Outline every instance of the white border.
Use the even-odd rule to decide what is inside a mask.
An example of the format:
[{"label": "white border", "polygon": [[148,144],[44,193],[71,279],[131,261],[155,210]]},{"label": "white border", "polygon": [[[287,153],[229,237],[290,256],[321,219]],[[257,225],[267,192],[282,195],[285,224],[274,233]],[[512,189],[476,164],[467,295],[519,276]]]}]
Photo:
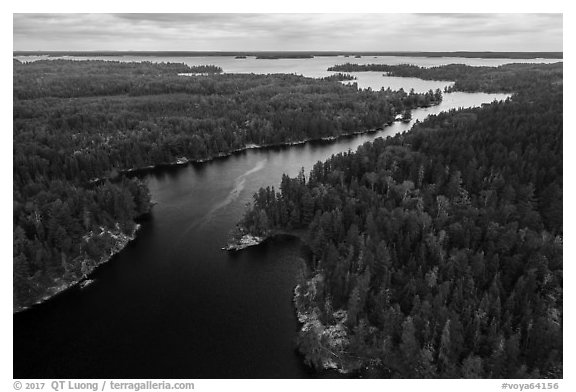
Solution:
[{"label": "white border", "polygon": [[[283,4],[274,4],[270,1],[246,0],[242,1],[222,0],[205,4],[189,1],[183,2],[166,0],[152,4],[141,1],[123,2],[116,0],[99,0],[95,2],[29,0],[2,5],[1,23],[3,52],[6,56],[2,62],[2,76],[3,118],[6,123],[1,134],[2,178],[12,178],[12,141],[11,137],[12,107],[12,59],[7,57],[12,55],[12,13],[17,12],[249,12],[483,12],[545,12],[564,13],[564,54],[566,91],[574,91],[572,48],[574,44],[574,15],[567,2],[554,0],[542,1],[505,2],[501,0],[486,0],[470,4],[463,1],[414,0],[407,2],[357,0],[337,3],[300,0],[287,1]],[[503,380],[282,380],[195,380],[197,390],[213,390],[288,391],[327,388],[331,391],[349,391],[356,387],[394,391],[407,389],[449,391],[500,391]],[[564,333],[564,380],[558,380],[561,390],[575,390],[573,350],[574,344],[574,319],[573,315],[574,293],[572,282],[575,276],[574,257],[574,232],[571,225],[575,210],[574,204],[575,196],[572,171],[575,167],[574,154],[569,148],[575,146],[574,121],[572,116],[564,116],[565,125],[564,142],[564,170],[566,174],[564,213],[565,231],[565,261],[564,328],[568,333]],[[2,306],[2,340],[4,349],[1,355],[1,391],[13,391],[12,368],[12,308],[11,225],[12,192],[8,190],[8,181],[4,181],[5,187],[0,194],[2,207],[1,246],[2,253],[1,274],[3,280],[0,302]],[[564,107],[570,108],[574,101],[569,93]],[[529,383],[535,380],[517,380],[522,383]]]}]

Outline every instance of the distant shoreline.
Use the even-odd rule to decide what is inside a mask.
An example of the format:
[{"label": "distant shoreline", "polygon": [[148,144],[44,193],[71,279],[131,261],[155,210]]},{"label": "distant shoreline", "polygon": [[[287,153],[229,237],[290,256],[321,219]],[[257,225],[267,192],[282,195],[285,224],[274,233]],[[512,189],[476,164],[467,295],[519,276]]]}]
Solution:
[{"label": "distant shoreline", "polygon": [[253,51],[238,52],[218,51],[13,51],[13,56],[42,56],[57,57],[66,56],[87,57],[94,56],[98,57],[109,56],[149,56],[172,57],[181,57],[242,56],[292,58],[297,57],[301,57],[350,56],[384,56],[407,57],[449,57],[472,58],[500,59],[504,58],[515,59],[535,59],[539,58],[556,59],[563,59],[563,52],[504,52],[482,51],[473,52],[469,51],[448,51],[438,52],[416,51],[391,51],[369,52],[361,51],[357,52],[343,51]]}]

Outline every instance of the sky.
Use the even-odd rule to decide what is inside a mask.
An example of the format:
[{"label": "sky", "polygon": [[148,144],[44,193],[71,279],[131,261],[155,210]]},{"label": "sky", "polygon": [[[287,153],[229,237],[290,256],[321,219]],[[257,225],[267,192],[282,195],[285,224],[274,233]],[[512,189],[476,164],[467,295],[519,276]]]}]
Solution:
[{"label": "sky", "polygon": [[13,14],[13,50],[74,50],[205,51],[455,51],[563,51],[562,35],[563,27],[562,14],[323,14],[147,14]]}]

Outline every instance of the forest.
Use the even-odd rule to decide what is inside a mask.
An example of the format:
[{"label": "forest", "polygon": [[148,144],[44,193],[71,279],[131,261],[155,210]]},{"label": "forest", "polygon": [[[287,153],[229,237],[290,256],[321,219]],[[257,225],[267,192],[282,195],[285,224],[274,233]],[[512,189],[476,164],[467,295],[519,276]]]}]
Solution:
[{"label": "forest", "polygon": [[562,62],[550,64],[507,64],[496,67],[482,66],[472,66],[461,64],[452,64],[428,68],[407,64],[397,65],[375,64],[355,64],[349,63],[338,65],[328,68],[328,71],[359,72],[383,72],[390,76],[407,77],[414,77],[426,80],[446,80],[455,81],[454,85],[446,89],[446,91],[485,92],[508,92],[513,93],[536,88],[536,84],[544,89],[551,84],[562,83]]},{"label": "forest", "polygon": [[[562,65],[513,65],[477,71],[478,88],[501,91],[517,87],[513,98],[474,109],[456,110],[430,117],[414,126],[410,132],[364,144],[354,152],[341,153],[315,165],[307,176],[303,169],[295,179],[284,175],[279,189],[261,188],[239,225],[243,230],[262,236],[281,231],[298,233],[313,255],[295,290],[294,303],[301,326],[297,344],[305,362],[318,370],[333,369],[369,377],[400,378],[563,378],[563,300],[562,139],[563,119]],[[442,67],[428,71],[406,66],[387,66],[386,72],[429,72],[465,86],[474,78],[448,71],[466,66]],[[343,66],[337,70],[353,72],[355,67]]]},{"label": "forest", "polygon": [[367,91],[332,80],[312,79],[294,75],[223,74],[219,66],[190,66],[172,63],[48,60],[25,63],[15,60],[13,66],[13,216],[14,310],[20,310],[85,277],[100,263],[106,261],[126,239],[134,236],[136,218],[149,212],[151,202],[145,183],[121,175],[126,171],[182,161],[199,161],[231,153],[253,145],[266,146],[342,135],[381,127],[394,120],[395,115],[411,108],[433,105],[443,99],[440,90],[419,94],[388,90]]}]

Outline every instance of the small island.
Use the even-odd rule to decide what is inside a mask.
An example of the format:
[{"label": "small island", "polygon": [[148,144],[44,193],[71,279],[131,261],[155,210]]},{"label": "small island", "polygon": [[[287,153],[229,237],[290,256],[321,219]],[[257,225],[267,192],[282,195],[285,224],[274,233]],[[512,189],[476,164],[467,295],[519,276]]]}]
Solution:
[{"label": "small island", "polygon": [[349,74],[342,73],[339,73],[324,77],[323,76],[322,80],[335,81],[346,81],[354,80],[358,79],[354,76]]}]

